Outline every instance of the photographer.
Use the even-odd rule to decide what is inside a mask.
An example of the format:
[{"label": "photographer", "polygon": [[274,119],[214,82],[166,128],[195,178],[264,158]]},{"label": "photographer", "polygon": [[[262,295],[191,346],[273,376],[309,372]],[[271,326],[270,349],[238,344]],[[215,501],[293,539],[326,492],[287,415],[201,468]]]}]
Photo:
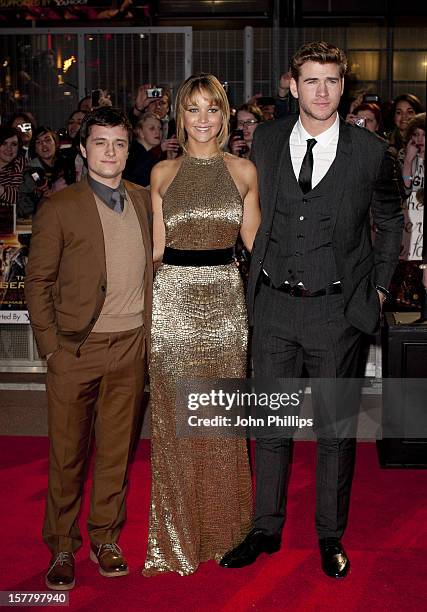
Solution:
[{"label": "photographer", "polygon": [[138,120],[142,118],[143,113],[148,112],[155,113],[159,118],[162,124],[162,139],[165,140],[170,138],[176,134],[176,124],[174,119],[171,115],[171,95],[169,90],[165,88],[156,87],[149,84],[144,84],[139,87],[137,93],[134,106],[129,113],[129,117],[134,127]]},{"label": "photographer", "polygon": [[347,115],[347,121],[366,128],[370,131],[375,133],[380,136],[383,136],[382,131],[382,121],[381,110],[377,104],[365,102],[353,108],[352,112]]},{"label": "photographer", "polygon": [[257,127],[263,120],[263,115],[261,110],[258,106],[251,104],[242,104],[237,110],[236,121],[237,119],[237,128],[232,132],[229,144],[229,150],[235,155],[239,157],[249,158],[252,145],[252,141],[254,133]]},{"label": "photographer", "polygon": [[6,126],[14,128],[19,130],[21,136],[23,153],[25,157],[27,163],[29,159],[29,146],[34,132],[36,128],[35,122],[33,117],[30,113],[19,112],[11,116]]},{"label": "photographer", "polygon": [[146,112],[138,122],[134,131],[135,136],[130,147],[129,154],[123,177],[132,182],[147,187],[150,183],[150,177],[151,171],[155,164],[162,159],[172,159],[177,156],[179,148],[178,142],[175,137],[162,142],[162,129],[161,122],[158,116],[151,112]]},{"label": "photographer", "polygon": [[47,126],[41,126],[35,132],[29,148],[29,152],[31,159],[23,174],[23,180],[20,186],[17,207],[17,216],[21,218],[30,218],[36,211],[41,199],[75,182],[76,175],[74,166],[59,149],[59,138],[56,132]]}]

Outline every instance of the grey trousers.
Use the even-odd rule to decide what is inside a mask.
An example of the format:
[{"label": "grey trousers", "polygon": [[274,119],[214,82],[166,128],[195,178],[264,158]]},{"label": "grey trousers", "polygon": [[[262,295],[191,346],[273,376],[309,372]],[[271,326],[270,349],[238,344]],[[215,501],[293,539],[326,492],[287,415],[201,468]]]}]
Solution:
[{"label": "grey trousers", "polygon": [[[343,296],[336,294],[317,297],[294,297],[261,284],[255,303],[255,316],[252,349],[255,378],[300,378],[304,367],[309,376],[316,379],[355,379],[361,375],[363,334],[347,322],[344,316]],[[318,537],[341,537],[347,524],[351,486],[354,468],[356,443],[354,427],[349,427],[349,434],[341,435],[318,433],[317,442],[316,505],[315,523]],[[286,499],[286,489],[292,445],[291,437],[265,437],[256,441],[256,505],[254,526],[269,535],[281,533],[285,519]],[[358,409],[359,399],[353,389],[351,400],[333,394],[323,393],[321,387],[313,390],[313,410],[315,422],[329,423],[347,411],[352,417]]]}]

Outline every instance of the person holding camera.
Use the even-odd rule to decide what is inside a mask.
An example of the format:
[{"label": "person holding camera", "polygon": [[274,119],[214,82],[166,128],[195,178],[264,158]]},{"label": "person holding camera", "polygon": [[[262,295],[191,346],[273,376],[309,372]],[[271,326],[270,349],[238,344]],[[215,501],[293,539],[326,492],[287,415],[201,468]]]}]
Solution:
[{"label": "person holding camera", "polygon": [[36,124],[32,115],[28,113],[20,112],[11,116],[6,126],[14,128],[19,130],[21,136],[23,153],[25,157],[26,162],[30,161],[29,160],[29,146],[32,139],[33,134],[36,128]]},{"label": "person holding camera", "polygon": [[368,130],[381,136],[382,123],[382,119],[380,107],[376,103],[362,102],[353,109],[352,112],[347,115],[347,121],[361,127],[368,129]]},{"label": "person holding camera", "polygon": [[54,130],[46,126],[41,126],[35,130],[29,149],[31,159],[23,174],[23,179],[20,186],[17,207],[17,216],[23,218],[30,218],[36,212],[38,205],[42,198],[60,190],[75,182],[76,174],[74,164],[64,156],[60,149],[60,143],[58,135]]},{"label": "person holding camera", "polygon": [[236,121],[237,129],[234,130],[229,141],[229,148],[231,152],[238,157],[249,158],[251,150],[253,137],[255,131],[257,127],[263,120],[263,115],[261,110],[256,104],[242,104],[237,110]]},{"label": "person holding camera", "polygon": [[139,87],[137,93],[134,106],[129,114],[132,124],[135,125],[136,121],[141,118],[142,114],[146,112],[153,112],[160,118],[162,125],[162,140],[166,140],[176,135],[176,124],[175,120],[171,115],[171,98],[170,91],[165,88],[155,87],[150,84],[144,84]]},{"label": "person holding camera", "polygon": [[157,115],[148,111],[142,115],[142,118],[138,121],[134,131],[135,136],[130,147],[129,155],[124,173],[124,177],[134,183],[147,187],[150,183],[150,176],[152,168],[162,159],[173,159],[178,155],[179,145],[176,138],[167,139],[162,142],[162,128],[161,121]]}]

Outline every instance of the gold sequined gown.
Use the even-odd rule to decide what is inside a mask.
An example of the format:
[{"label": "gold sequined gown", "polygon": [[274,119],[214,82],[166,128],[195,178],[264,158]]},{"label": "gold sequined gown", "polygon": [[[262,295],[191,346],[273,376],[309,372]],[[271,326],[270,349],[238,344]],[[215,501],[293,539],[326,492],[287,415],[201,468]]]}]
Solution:
[{"label": "gold sequined gown", "polygon": [[[181,378],[237,378],[246,376],[247,348],[247,321],[242,282],[237,267],[233,264],[197,267],[162,264],[154,278],[152,348],[150,363],[150,379],[152,422],[152,482],[148,548],[143,574],[147,576],[170,571],[185,575],[195,572],[200,562],[212,559],[219,561],[223,554],[241,542],[251,528],[252,512],[252,493],[246,443],[243,439],[227,438],[217,439],[176,437],[175,416],[175,384]],[[166,231],[166,246],[178,249],[190,250],[227,248],[235,244],[242,219],[243,207],[241,198],[223,158],[221,154],[207,161],[185,156],[178,172],[163,199],[163,212]]]}]

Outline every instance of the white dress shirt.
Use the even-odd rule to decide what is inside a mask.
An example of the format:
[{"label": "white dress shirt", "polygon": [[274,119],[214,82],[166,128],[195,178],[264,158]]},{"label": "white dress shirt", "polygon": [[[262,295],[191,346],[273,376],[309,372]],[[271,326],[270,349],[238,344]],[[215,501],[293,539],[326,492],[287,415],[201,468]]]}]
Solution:
[{"label": "white dress shirt", "polygon": [[313,138],[317,141],[313,149],[313,162],[312,189],[324,178],[335,158],[339,135],[339,124],[340,120],[337,112],[336,120],[333,125],[325,131],[315,137],[309,134],[302,125],[300,117],[297,121],[290,135],[290,151],[293,169],[297,180],[301,169],[302,162],[307,150],[307,145],[306,141]]}]

